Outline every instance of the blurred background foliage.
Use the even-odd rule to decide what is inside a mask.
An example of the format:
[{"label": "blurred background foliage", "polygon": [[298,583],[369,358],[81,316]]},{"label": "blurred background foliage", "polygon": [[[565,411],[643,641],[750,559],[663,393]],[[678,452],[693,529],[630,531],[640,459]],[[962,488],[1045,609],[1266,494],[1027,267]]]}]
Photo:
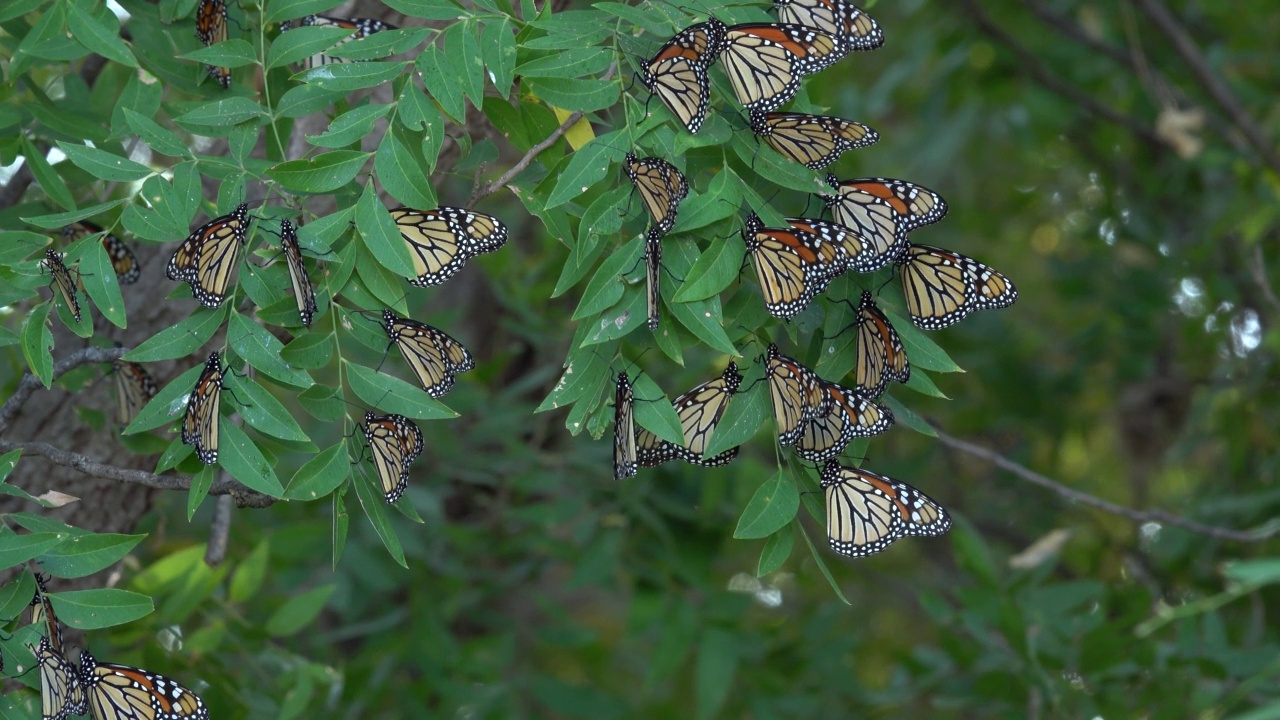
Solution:
[{"label": "blurred background foliage", "polygon": [[[148,537],[122,564],[81,586],[119,585],[154,597],[155,614],[94,635],[95,654],[172,674],[202,694],[215,717],[327,717],[1019,717],[1280,718],[1280,642],[1274,621],[1280,560],[1266,525],[1280,507],[1277,386],[1280,135],[1273,42],[1280,34],[1280,10],[1261,5],[1151,0],[1105,3],[1071,0],[903,1],[868,6],[888,36],[883,49],[851,57],[807,81],[809,103],[878,129],[880,143],[842,158],[837,174],[900,177],[937,189],[952,206],[948,218],[920,239],[989,261],[1019,284],[1019,303],[931,335],[966,372],[933,377],[949,400],[911,393],[906,404],[944,432],[941,440],[898,428],[868,444],[868,465],[921,487],[953,512],[958,524],[945,539],[909,539],[872,558],[846,562],[825,550],[820,523],[802,511],[792,527],[796,547],[781,570],[756,578],[762,542],[731,539],[742,508],[780,462],[761,437],[734,464],[716,470],[670,465],[618,484],[609,477],[611,442],[565,431],[565,411],[533,413],[555,382],[577,325],[569,319],[582,288],[550,300],[566,256],[563,244],[509,194],[497,193],[480,208],[509,222],[514,239],[454,294],[434,293],[426,319],[458,332],[481,362],[448,399],[459,420],[423,424],[428,446],[407,495],[425,523],[393,518],[409,569],[398,567],[354,503],[290,503],[234,511],[225,564],[205,565],[211,501],[187,523],[183,493],[153,493],[131,531]],[[559,123],[536,99],[523,94],[525,138],[502,137],[474,113],[448,128],[454,139],[432,181],[442,202],[462,203],[485,159],[489,179]],[[1263,530],[1247,542],[1102,511],[1000,469],[947,438],[967,440],[1072,489],[1134,509],[1161,509],[1216,528]],[[690,343],[683,367],[652,351],[640,362],[670,397],[718,373],[724,358]],[[512,185],[525,207],[544,194],[572,155],[561,140]],[[359,0],[333,12],[421,26],[376,2]],[[86,377],[75,402],[106,408],[107,390]],[[834,595],[803,539],[816,543],[849,605]],[[333,564],[334,514],[351,513],[345,548]],[[619,44],[645,56],[667,38],[635,34]],[[601,134],[626,122],[618,108],[590,114]],[[622,349],[630,360],[652,343],[638,330]],[[7,352],[5,387],[16,385],[23,361]],[[12,713],[32,706],[29,690],[6,695]],[[156,301],[172,288],[157,279],[163,258],[150,261]],[[18,102],[31,88],[9,85],[5,101]],[[625,88],[634,67],[624,57],[618,82]],[[41,202],[37,191],[5,201]],[[732,110],[722,93],[712,113]],[[610,173],[605,190],[626,181]]]}]

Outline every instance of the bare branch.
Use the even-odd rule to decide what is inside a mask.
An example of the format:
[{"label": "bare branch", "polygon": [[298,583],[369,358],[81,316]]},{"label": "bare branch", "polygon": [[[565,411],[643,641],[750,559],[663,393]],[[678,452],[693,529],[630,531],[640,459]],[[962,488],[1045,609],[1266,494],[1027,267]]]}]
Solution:
[{"label": "bare branch", "polygon": [[1273,172],[1280,173],[1280,155],[1231,90],[1214,72],[1191,37],[1169,10],[1158,0],[1137,0],[1138,5],[1171,42],[1177,52],[1188,65],[1199,82]]},{"label": "bare branch", "polygon": [[229,532],[233,507],[232,499],[228,494],[217,498],[214,504],[212,520],[210,526],[210,537],[207,547],[205,558],[206,564],[214,568],[225,560],[229,537]]},{"label": "bare branch", "polygon": [[[84,364],[112,362],[128,352],[130,348],[84,348],[55,363],[53,370],[53,379],[56,379],[70,370]],[[43,386],[42,382],[32,374],[28,373],[23,376],[14,393],[0,408],[0,435],[5,432],[13,418],[30,397],[33,392]]]},{"label": "bare branch", "polygon": [[1069,487],[1013,461],[994,451],[948,435],[934,425],[938,438],[944,445],[972,456],[984,459],[1026,481],[1054,492],[1066,499],[1138,522],[1155,522],[1177,527],[1197,534],[1219,539],[1243,542],[1260,542],[1280,534],[1280,520],[1270,521],[1254,529],[1244,531],[1207,525],[1160,510],[1139,510],[1119,505]]}]

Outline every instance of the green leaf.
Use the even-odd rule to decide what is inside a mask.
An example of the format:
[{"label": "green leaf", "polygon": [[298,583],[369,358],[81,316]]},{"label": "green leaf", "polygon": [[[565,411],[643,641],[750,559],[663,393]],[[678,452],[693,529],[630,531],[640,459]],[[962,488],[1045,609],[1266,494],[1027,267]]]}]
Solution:
[{"label": "green leaf", "polygon": [[68,29],[71,35],[88,49],[108,59],[127,66],[137,68],[137,62],[129,46],[120,38],[118,20],[110,13],[106,13],[103,17],[109,17],[111,22],[115,23],[115,27],[110,27],[86,11],[83,7],[73,3],[68,5]]},{"label": "green leaf", "polygon": [[140,114],[129,108],[123,108],[122,113],[129,128],[144,142],[154,150],[159,153],[176,157],[191,157],[191,151],[173,132],[165,128],[146,116]]},{"label": "green leaf", "polygon": [[783,470],[779,470],[772,478],[761,485],[748,503],[741,516],[733,536],[737,539],[754,539],[767,537],[790,523],[799,508],[799,495],[795,485]]},{"label": "green leaf", "polygon": [[356,206],[355,221],[365,246],[381,265],[400,277],[415,278],[416,274],[409,248],[386,209],[378,199],[371,182],[365,188]]},{"label": "green leaf", "polygon": [[179,59],[188,60],[205,64],[231,68],[241,67],[257,63],[256,53],[252,45],[243,39],[233,38],[207,47],[203,47],[179,56]]},{"label": "green leaf", "polygon": [[481,33],[481,53],[492,83],[504,99],[509,98],[514,76],[514,70],[517,54],[516,38],[512,24],[508,18],[504,17],[496,22],[487,19]]},{"label": "green leaf", "polygon": [[658,386],[646,373],[635,377],[633,392],[635,397],[634,412],[635,421],[640,425],[662,439],[683,446],[685,442],[683,427],[677,412]]},{"label": "green leaf", "polygon": [[251,119],[267,119],[270,115],[262,106],[245,97],[236,96],[220,99],[202,104],[174,119],[176,123],[197,126],[207,126],[230,127]]},{"label": "green leaf", "polygon": [[[58,230],[74,222],[93,217],[125,203],[128,199],[117,199],[73,211],[33,216],[23,216],[19,218],[24,222],[46,230]],[[38,246],[42,247],[48,240],[42,236],[33,236],[41,239]],[[0,238],[7,238],[9,233],[0,234]],[[4,244],[9,244],[6,239]]]},{"label": "green leaf", "polygon": [[[51,387],[53,371],[53,362],[52,358],[53,338],[47,324],[50,307],[50,303],[42,303],[23,316],[21,335],[23,352],[28,366],[34,376],[40,379],[45,388]],[[10,565],[0,565],[0,567],[7,567]]]},{"label": "green leaf", "polygon": [[343,97],[345,93],[338,89],[324,88],[314,85],[300,85],[288,89],[277,103],[275,108],[278,116],[285,118],[295,118],[317,112],[325,111],[339,99]]},{"label": "green leaf", "polygon": [[430,28],[406,28],[388,29],[338,45],[327,53],[331,57],[357,61],[366,60],[376,60],[411,51],[424,42],[438,31]]},{"label": "green leaf", "polygon": [[229,584],[228,598],[233,602],[242,603],[250,601],[256,596],[260,589],[266,576],[270,554],[270,543],[268,539],[264,539],[256,545],[252,551],[239,562],[235,569]]},{"label": "green leaf", "polygon": [[[23,134],[21,141],[22,153],[30,167],[31,171],[39,186],[55,203],[66,210],[75,210],[76,204],[65,182],[49,163],[46,157],[46,152],[39,149]],[[14,72],[14,68],[10,67],[10,73]]]},{"label": "green leaf", "polygon": [[146,431],[168,424],[180,418],[185,414],[186,398],[192,391],[203,368],[203,363],[193,366],[163,387],[143,408],[123,433],[128,435]]},{"label": "green leaf", "polygon": [[345,93],[381,85],[400,75],[410,63],[404,62],[395,63],[385,62],[355,62],[349,63],[323,65],[308,71],[302,75],[303,82],[325,90],[333,90]]},{"label": "green leaf", "polygon": [[339,41],[351,35],[352,31],[344,28],[316,26],[301,26],[280,34],[273,42],[268,53],[267,70],[297,62],[330,49]]},{"label": "green leaf", "polygon": [[700,720],[706,720],[716,716],[723,705],[732,686],[738,659],[737,638],[731,633],[713,628],[703,631],[694,671],[696,707],[696,717]]},{"label": "green leaf", "polygon": [[150,596],[115,588],[63,592],[52,595],[58,617],[65,625],[82,631],[100,629],[129,623],[151,614],[155,610]]},{"label": "green leaf", "polygon": [[515,67],[515,73],[523,78],[576,78],[602,72],[615,60],[615,54],[611,49],[600,46],[573,48],[558,52],[545,54]]},{"label": "green leaf", "polygon": [[220,423],[219,464],[244,485],[272,497],[278,498],[283,495],[283,489],[275,475],[272,463],[267,460],[259,449],[238,425],[224,420]]},{"label": "green leaf", "polygon": [[742,386],[750,389],[736,393],[726,409],[704,451],[704,456],[710,457],[745,443],[754,437],[771,415],[771,410],[767,387],[761,382],[752,383],[754,365],[748,370]]},{"label": "green leaf", "polygon": [[384,135],[375,157],[374,170],[384,190],[404,205],[416,208],[433,208],[438,204],[426,171],[404,135],[405,131],[393,125]]},{"label": "green leaf", "polygon": [[556,409],[577,401],[587,390],[599,387],[610,374],[608,361],[595,349],[571,351],[562,377],[535,411],[535,413]]},{"label": "green leaf", "polygon": [[685,302],[701,300],[716,296],[731,284],[739,275],[745,253],[745,247],[741,240],[733,236],[726,238],[716,238],[708,249],[700,255],[672,299],[676,302]]},{"label": "green leaf", "polygon": [[[204,466],[192,476],[187,499],[187,517],[189,523],[207,495],[212,486],[216,469],[212,466]],[[178,453],[186,450],[185,446],[171,445],[174,457]],[[179,443],[180,437],[172,442]],[[166,462],[163,457],[161,463]],[[166,450],[166,455],[171,454]]]},{"label": "green leaf", "polygon": [[244,403],[239,412],[249,425],[266,434],[286,441],[311,442],[307,435],[279,401],[258,383],[249,377],[243,378],[232,376],[225,379],[231,389]]},{"label": "green leaf", "polygon": [[0,457],[0,483],[6,482],[9,476],[15,468],[22,454],[22,450],[18,449],[7,453]]},{"label": "green leaf", "polygon": [[58,578],[77,578],[86,576],[104,569],[124,558],[147,535],[135,535],[86,533],[69,539],[42,555],[41,564],[43,570]]},{"label": "green leaf", "polygon": [[852,605],[846,597],[832,575],[824,560],[802,526],[801,527],[801,535],[809,549],[812,557],[824,577],[838,598],[847,605]]},{"label": "green leaf", "polygon": [[429,95],[436,101],[450,118],[460,122],[465,118],[465,104],[462,85],[458,76],[450,71],[448,58],[437,46],[431,45],[419,54],[415,63]]},{"label": "green leaf", "polygon": [[912,371],[905,386],[915,391],[927,396],[945,399],[951,399],[939,389],[929,375],[922,370],[917,368],[912,368]]},{"label": "green leaf", "polygon": [[316,136],[307,136],[307,141],[313,145],[324,147],[341,147],[353,144],[372,132],[375,122],[387,114],[392,106],[388,104],[371,104],[355,108],[336,117],[323,134]]},{"label": "green leaf", "polygon": [[270,616],[265,627],[268,634],[275,637],[283,637],[295,634],[314,621],[337,586],[331,584],[320,586],[291,597]]},{"label": "green leaf", "polygon": [[477,35],[480,30],[479,24],[469,22],[467,23],[454,23],[445,32],[446,52],[456,53],[457,65],[461,73],[464,92],[476,109],[482,109],[484,97],[484,64]]},{"label": "green leaf", "polygon": [[614,306],[622,296],[626,285],[622,275],[625,269],[637,267],[640,262],[638,254],[643,246],[644,238],[637,237],[609,256],[601,265],[583,292],[582,298],[572,316],[572,320],[583,320]]},{"label": "green leaf", "polygon": [[361,469],[354,480],[353,485],[360,503],[370,523],[393,559],[402,567],[407,568],[402,547],[393,529],[388,522],[385,510],[385,498],[378,486],[369,478],[368,473]]},{"label": "green leaf", "polygon": [[907,427],[929,437],[937,437],[937,433],[924,419],[891,396],[886,395],[881,398],[882,404],[886,405],[892,412],[896,423]]},{"label": "green leaf", "polygon": [[551,209],[578,197],[587,189],[604,178],[608,172],[611,164],[622,160],[626,152],[626,144],[619,130],[597,137],[577,151],[573,153],[546,202],[545,209]]},{"label": "green leaf", "polygon": [[723,314],[719,298],[714,297],[692,302],[676,303],[669,308],[677,320],[705,343],[718,351],[737,357],[739,354],[735,346],[725,333],[723,327]]},{"label": "green leaf", "polygon": [[757,570],[757,577],[763,577],[779,569],[790,556],[794,543],[794,533],[789,524],[769,536],[761,553]]},{"label": "green leaf", "polygon": [[400,379],[357,364],[344,362],[349,388],[364,402],[385,412],[395,413],[411,418],[428,420],[456,418],[458,414],[439,401],[430,397],[425,391]]},{"label": "green leaf", "polygon": [[173,326],[166,328],[143,342],[125,355],[123,359],[133,362],[153,362],[187,357],[207,343],[222,325],[230,306],[227,304],[217,309],[202,308]]},{"label": "green leaf", "polygon": [[6,533],[0,535],[0,562],[7,568],[22,564],[51,550],[71,537],[69,533],[32,532],[26,534]]},{"label": "green leaf", "polygon": [[334,491],[352,474],[352,467],[347,455],[345,442],[340,442],[314,457],[297,470],[287,486],[284,497],[289,500],[305,501],[318,499]]},{"label": "green leaf", "polygon": [[962,368],[956,364],[940,346],[908,320],[896,312],[893,308],[881,307],[900,337],[906,350],[909,361],[913,367],[940,372],[963,372]]},{"label": "green leaf", "polygon": [[587,112],[604,109],[616,103],[621,88],[615,80],[586,79],[580,78],[532,78],[525,81],[525,86],[537,97],[553,106],[566,110]]},{"label": "green leaf", "polygon": [[363,167],[371,154],[352,150],[334,150],[306,160],[290,161],[278,164],[266,173],[284,187],[302,192],[319,193],[335,191],[351,183]]},{"label": "green leaf", "polygon": [[[28,607],[36,590],[36,585],[31,574],[22,571],[0,588],[0,617],[11,618],[16,617]],[[4,541],[4,537],[0,535],[0,546]]]},{"label": "green leaf", "polygon": [[116,275],[109,256],[101,242],[92,242],[88,247],[80,262],[81,276],[85,290],[95,305],[107,320],[122,329],[127,327],[126,313],[124,302]]},{"label": "green leaf", "polygon": [[430,20],[460,20],[469,17],[469,12],[449,0],[389,0],[383,4],[407,16]]},{"label": "green leaf", "polygon": [[319,14],[332,9],[339,4],[339,0],[272,0],[268,3],[264,19],[265,23],[277,23],[283,20],[290,20],[310,15]]},{"label": "green leaf", "polygon": [[332,360],[334,348],[332,334],[317,331],[304,333],[294,338],[289,344],[285,346],[281,354],[283,360],[293,366],[308,369],[316,369],[324,367]]},{"label": "green leaf", "polygon": [[283,344],[262,326],[238,312],[233,312],[228,326],[227,341],[236,354],[247,362],[255,369],[285,384],[304,389],[310,387],[315,382],[309,374],[286,363],[282,357]]}]

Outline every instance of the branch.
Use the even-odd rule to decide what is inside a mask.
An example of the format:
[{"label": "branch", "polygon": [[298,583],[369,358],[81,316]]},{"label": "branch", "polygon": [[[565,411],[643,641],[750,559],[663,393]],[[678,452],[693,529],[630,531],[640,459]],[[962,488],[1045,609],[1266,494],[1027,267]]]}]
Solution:
[{"label": "branch", "polygon": [[229,537],[229,531],[231,522],[232,498],[224,495],[215,501],[213,509],[213,515],[210,527],[210,539],[206,550],[205,561],[208,566],[215,567],[225,560]]},{"label": "branch", "polygon": [[[515,176],[527,169],[536,157],[556,142],[572,127],[585,116],[582,111],[575,111],[561,125],[546,138],[530,148],[521,159],[506,172],[497,179],[473,190],[467,204],[468,208],[480,200],[507,186],[513,180]],[[609,80],[617,68],[616,62],[601,76],[600,80]]]},{"label": "branch", "polygon": [[[55,364],[53,370],[53,379],[55,380],[65,373],[83,364],[112,362],[127,353],[129,348],[86,348],[71,354]],[[14,393],[0,408],[0,435],[5,432],[13,418],[35,390],[43,387],[43,382],[28,372],[23,377]]]},{"label": "branch", "polygon": [[1251,268],[1255,282],[1259,287],[1265,299],[1275,312],[1280,313],[1280,300],[1271,286],[1267,276],[1267,267],[1260,242],[1253,245],[1254,256]]},{"label": "branch", "polygon": [[1177,52],[1189,66],[1193,74],[1204,88],[1274,173],[1280,173],[1280,155],[1227,85],[1216,75],[1191,37],[1164,5],[1158,0],[1137,0],[1140,7],[1170,41]]},{"label": "branch", "polygon": [[941,442],[951,448],[975,457],[982,458],[1032,484],[1048,489],[1069,500],[1138,522],[1155,522],[1177,527],[1201,535],[1218,539],[1246,542],[1260,542],[1280,534],[1280,520],[1272,520],[1252,530],[1243,531],[1207,525],[1160,510],[1138,510],[1119,505],[1071,488],[1015,462],[991,450],[948,435],[935,426],[931,424]]},{"label": "branch", "polygon": [[1040,84],[1064,97],[1095,115],[1125,128],[1151,145],[1163,148],[1167,146],[1154,130],[1138,120],[1103,104],[1084,91],[1061,80],[1041,63],[1035,55],[1020,44],[987,16],[976,0],[962,0],[966,10],[984,31],[1009,49],[1017,58],[1020,66],[1032,75]]}]

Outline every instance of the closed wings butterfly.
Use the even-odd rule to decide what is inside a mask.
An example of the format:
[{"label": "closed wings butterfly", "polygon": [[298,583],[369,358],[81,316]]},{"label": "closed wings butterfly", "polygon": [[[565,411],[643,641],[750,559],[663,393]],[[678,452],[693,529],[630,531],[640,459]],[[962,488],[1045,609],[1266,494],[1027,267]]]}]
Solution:
[{"label": "closed wings butterfly", "polygon": [[[207,47],[227,40],[228,34],[227,8],[225,0],[200,0],[196,14],[196,36]],[[225,89],[231,86],[231,76],[230,69],[213,65],[206,65],[209,76],[213,78]]]},{"label": "closed wings butterfly", "polygon": [[[281,23],[281,30],[286,31],[296,27],[331,27],[349,30],[352,34],[336,43],[331,50],[344,44],[367,37],[385,30],[397,29],[397,26],[372,18],[344,18],[319,15],[309,15],[298,21]],[[352,62],[349,60],[322,53],[307,57],[303,64],[305,69],[310,69],[327,64]]]},{"label": "closed wings butterfly", "polygon": [[638,457],[634,417],[634,395],[632,386],[626,373],[622,372],[617,377],[615,388],[614,449],[614,467],[615,479],[619,480],[635,476],[637,472]]},{"label": "closed wings butterfly", "polygon": [[855,371],[856,384],[860,390],[873,397],[881,395],[890,381],[904,383],[910,378],[910,367],[905,349],[897,332],[887,317],[876,305],[870,292],[863,291],[857,311],[856,326]]},{"label": "closed wings butterfly", "polygon": [[840,454],[855,437],[870,437],[886,431],[892,424],[894,419],[890,411],[854,390],[819,379],[824,397],[823,405],[827,408],[826,412],[815,412],[812,418],[802,426],[802,430],[795,444],[796,453],[813,462],[820,462],[834,458]]},{"label": "closed wings butterfly", "polygon": [[816,235],[794,228],[766,228],[754,213],[747,218],[743,232],[746,248],[753,257],[766,308],[772,316],[789,319],[804,310],[812,299],[824,290],[831,280],[845,270],[840,249]]},{"label": "closed wings butterfly", "polygon": [[828,396],[824,393],[821,379],[812,371],[793,359],[782,355],[775,344],[769,344],[766,355],[766,372],[775,419],[781,445],[793,445],[799,440],[807,424],[817,417],[830,413]]},{"label": "closed wings butterfly", "polygon": [[194,446],[197,457],[205,464],[217,463],[219,442],[220,398],[223,382],[224,370],[221,364],[219,353],[215,351],[211,353],[197,382],[190,396],[182,424],[181,438],[183,443]]},{"label": "closed wings butterfly", "polygon": [[820,482],[826,493],[827,529],[830,546],[836,553],[851,557],[862,557],[882,551],[899,538],[906,536],[935,536],[948,532],[952,522],[944,508],[918,490],[905,483],[865,470],[845,467],[831,460],[823,467]]},{"label": "closed wings butterfly", "polygon": [[902,253],[907,243],[907,233],[925,225],[939,222],[947,213],[947,204],[938,194],[921,186],[899,180],[883,178],[865,178],[841,181],[828,174],[827,181],[833,188],[836,194],[823,198],[836,222],[859,234],[869,249],[868,271],[874,271],[884,267]]},{"label": "closed wings butterfly", "polygon": [[780,22],[814,27],[833,35],[846,47],[846,51],[869,51],[880,47],[884,41],[882,30],[876,21],[857,7],[842,0],[773,0]]},{"label": "closed wings butterfly", "polygon": [[392,503],[398,501],[407,487],[409,476],[409,467],[420,455],[424,446],[423,435],[415,424],[403,416],[394,414],[378,416],[371,412],[366,412],[362,429],[370,449],[376,473],[387,502]]},{"label": "closed wings butterfly", "polygon": [[281,222],[281,247],[286,259],[292,287],[297,304],[302,325],[309,327],[317,311],[315,291],[305,267],[295,227],[288,219]]},{"label": "closed wings butterfly", "polygon": [[678,445],[662,439],[643,428],[637,429],[635,441],[638,465],[650,468],[677,458],[696,465],[711,467],[727,464],[737,456],[739,448],[735,447],[708,458],[703,455],[710,439],[742,381],[742,377],[735,363],[730,362],[721,376],[698,386],[680,396],[674,401],[673,406],[681,422],[685,443]]},{"label": "closed wings butterfly", "polygon": [[913,323],[922,328],[932,330],[949,326],[978,310],[1003,308],[1013,304],[1017,298],[1017,289],[1008,277],[983,263],[958,253],[927,245],[909,244],[898,262],[899,274],[909,315]]},{"label": "closed wings butterfly", "polygon": [[79,675],[93,720],[208,720],[209,714],[204,702],[190,690],[168,677],[135,667],[99,662],[86,650],[81,653]]},{"label": "closed wings butterfly", "polygon": [[383,310],[383,326],[392,343],[398,348],[422,387],[433,398],[441,398],[452,389],[457,375],[472,370],[475,366],[474,360],[462,344],[444,332],[432,326],[399,316],[389,310]]},{"label": "closed wings butterfly", "polygon": [[71,240],[76,240],[94,234],[101,234],[101,242],[108,255],[119,284],[131,284],[137,281],[141,275],[140,266],[136,257],[130,248],[115,236],[105,232],[101,226],[82,220],[74,222],[63,228],[63,236]]},{"label": "closed wings butterfly", "polygon": [[657,229],[664,235],[673,229],[676,218],[678,205],[688,194],[689,186],[684,176],[670,163],[660,158],[654,157],[637,158],[633,153],[626,153],[625,172],[638,192]]},{"label": "closed wings butterfly", "polygon": [[41,720],[63,720],[74,715],[82,715],[87,711],[86,695],[80,676],[73,665],[65,658],[60,650],[55,649],[49,637],[42,636],[37,647],[32,649],[38,663],[41,691]]},{"label": "closed wings butterfly", "polygon": [[117,400],[117,422],[126,425],[131,423],[138,413],[157,392],[157,387],[153,378],[140,364],[118,359],[113,362],[113,370]]},{"label": "closed wings butterfly", "polygon": [[783,112],[765,113],[755,112],[750,114],[750,123],[753,131],[777,152],[791,160],[816,170],[822,169],[834,162],[847,150],[869,146],[879,141],[878,133],[865,125],[836,117]]},{"label": "closed wings butterfly", "polygon": [[725,48],[721,56],[721,64],[741,105],[750,112],[765,113],[777,109],[793,98],[799,88],[802,77],[830,66],[848,51],[834,36],[811,27],[789,24],[745,24],[728,27]]},{"label": "closed wings butterfly", "polygon": [[390,214],[410,251],[417,277],[410,279],[410,283],[422,287],[441,284],[453,276],[472,258],[480,254],[496,251],[506,243],[508,236],[507,227],[492,216],[459,207],[442,206],[436,209],[424,211],[402,208],[392,210]]},{"label": "closed wings butterfly", "polygon": [[63,256],[52,248],[46,248],[44,263],[52,275],[52,284],[56,291],[61,297],[77,323],[81,321],[82,316],[77,294],[76,282],[71,273],[63,261]]},{"label": "closed wings butterfly", "polygon": [[640,70],[639,78],[644,85],[659,98],[691,133],[697,133],[705,122],[709,104],[710,84],[708,69],[725,48],[727,27],[718,20],[712,19],[687,27],[671,38]]},{"label": "closed wings butterfly", "polygon": [[872,255],[870,248],[857,233],[837,223],[820,219],[791,217],[786,219],[790,227],[816,237],[820,244],[833,247],[837,255],[837,270],[833,270],[834,275],[847,271],[868,272],[867,268],[881,261]]},{"label": "closed wings butterfly", "polygon": [[646,236],[644,258],[646,265],[647,297],[647,327],[651,330],[656,330],[660,323],[660,293],[661,245],[662,235],[657,228],[651,228]]},{"label": "closed wings butterfly", "polygon": [[247,204],[241,204],[232,213],[215,218],[194,231],[175,250],[166,268],[166,276],[170,279],[189,283],[196,300],[206,307],[216,308],[225,300],[246,239],[247,223]]}]

